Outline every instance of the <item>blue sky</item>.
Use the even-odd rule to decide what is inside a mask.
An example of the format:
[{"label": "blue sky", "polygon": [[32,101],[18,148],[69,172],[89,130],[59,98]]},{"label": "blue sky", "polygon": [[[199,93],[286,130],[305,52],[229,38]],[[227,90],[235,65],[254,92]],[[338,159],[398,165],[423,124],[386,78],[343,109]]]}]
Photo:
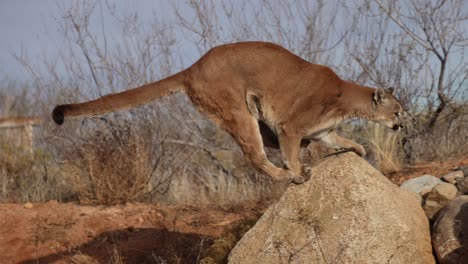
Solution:
[{"label": "blue sky", "polygon": [[[29,81],[31,76],[21,64],[11,54],[25,54],[35,69],[43,68],[42,58],[52,59],[56,57],[59,50],[64,48],[64,38],[59,30],[58,21],[62,20],[60,16],[61,12],[72,4],[81,1],[65,0],[0,0],[0,34],[2,38],[0,42],[0,79],[20,80]],[[90,23],[91,30],[95,30],[96,36],[103,36],[101,22],[104,27],[106,38],[118,41],[122,39],[120,29],[108,11],[107,3],[115,4],[118,12],[128,14],[133,12],[137,13],[143,25],[149,27],[154,20],[154,15],[169,21],[174,15],[172,3],[176,3],[183,15],[190,16],[190,11],[186,10],[188,1],[146,0],[131,1],[127,0],[89,1],[97,4],[96,8],[98,13]],[[193,45],[187,45],[183,42],[177,46],[178,53],[184,60],[184,65],[187,66],[196,60],[200,55]],[[248,8],[259,4],[255,1],[251,1]],[[257,40],[262,40],[257,36],[252,36]],[[184,34],[179,31],[175,34]]]},{"label": "blue sky", "polygon": [[[53,0],[0,0],[0,36],[2,36],[0,42],[0,81],[6,77],[13,80],[19,79],[20,80],[29,77],[25,70],[15,59],[11,53],[19,54],[23,51],[27,53],[30,59],[39,61],[44,56],[53,57],[61,46],[62,38],[59,32],[56,20],[60,18],[60,8],[69,4],[73,0],[65,0],[61,1]],[[149,18],[156,13],[164,14],[165,9],[170,8],[169,1],[164,1],[140,0],[136,1],[120,0],[110,1],[116,4],[118,9],[125,10],[138,11],[139,16],[144,19]],[[109,23],[109,14],[103,12],[103,21],[108,35],[112,36],[112,31],[115,30],[115,25]],[[96,24],[91,27],[100,28],[100,21],[92,21]],[[106,3],[101,0],[101,4]]]},{"label": "blue sky", "polygon": [[[56,57],[58,50],[64,48],[63,37],[59,30],[57,20],[60,20],[61,8],[63,9],[78,1],[72,0],[0,0],[0,81],[5,79],[25,81],[31,81],[31,75],[16,60],[12,55],[24,52],[36,68],[42,67],[41,61],[43,57],[50,59]],[[109,40],[121,40],[119,25],[115,23],[104,4],[108,3],[115,4],[118,12],[125,13],[137,12],[144,26],[149,27],[154,20],[154,15],[171,21],[173,11],[170,3],[178,3],[183,14],[189,16],[190,11],[184,10],[188,1],[182,0],[173,1],[165,0],[103,0],[90,2],[97,3],[97,11],[104,10],[101,14],[96,15],[97,19],[91,21],[91,30],[95,30],[96,36],[101,36],[101,22],[105,29],[105,35]],[[199,57],[198,51],[193,46],[184,46],[190,41],[181,41],[177,46],[177,52],[184,60],[183,64],[187,66]],[[341,46],[331,52],[333,58],[341,59],[343,50]],[[458,63],[456,54],[448,64]],[[337,28],[339,35],[347,25],[340,25],[344,28]],[[345,20],[346,15],[340,14],[334,14]],[[248,5],[255,5],[256,1],[250,1]],[[255,35],[251,37],[259,40],[259,36]],[[394,29],[395,25],[391,24],[389,29]],[[328,61],[328,66],[335,66]],[[174,34],[184,34],[182,31]],[[468,8],[467,4],[462,8]],[[331,17],[327,13],[325,17]],[[265,27],[271,26],[267,24]]]},{"label": "blue sky", "polygon": [[7,76],[13,79],[22,78],[25,74],[23,69],[16,61],[10,53],[19,53],[22,49],[33,57],[39,56],[45,52],[52,53],[57,46],[57,30],[54,16],[57,16],[57,7],[54,0],[43,0],[39,1],[29,0],[4,0],[0,2],[0,36],[2,36],[0,43],[0,78]]}]

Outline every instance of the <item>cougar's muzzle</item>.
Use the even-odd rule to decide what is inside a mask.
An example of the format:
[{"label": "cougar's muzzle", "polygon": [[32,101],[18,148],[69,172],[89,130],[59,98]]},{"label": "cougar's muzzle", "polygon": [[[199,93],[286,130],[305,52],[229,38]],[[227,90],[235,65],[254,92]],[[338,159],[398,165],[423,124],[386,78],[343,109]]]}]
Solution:
[{"label": "cougar's muzzle", "polygon": [[392,128],[394,131],[398,131],[402,129],[403,127],[404,129],[404,126],[400,124],[395,124],[395,126],[394,124]]}]

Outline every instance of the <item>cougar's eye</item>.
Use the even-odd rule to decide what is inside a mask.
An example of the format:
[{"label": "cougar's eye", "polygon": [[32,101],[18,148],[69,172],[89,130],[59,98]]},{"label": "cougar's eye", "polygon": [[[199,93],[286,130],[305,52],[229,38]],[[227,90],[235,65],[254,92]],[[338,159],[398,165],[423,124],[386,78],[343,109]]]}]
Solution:
[{"label": "cougar's eye", "polygon": [[396,117],[400,117],[400,113],[398,112],[396,112],[394,113]]}]

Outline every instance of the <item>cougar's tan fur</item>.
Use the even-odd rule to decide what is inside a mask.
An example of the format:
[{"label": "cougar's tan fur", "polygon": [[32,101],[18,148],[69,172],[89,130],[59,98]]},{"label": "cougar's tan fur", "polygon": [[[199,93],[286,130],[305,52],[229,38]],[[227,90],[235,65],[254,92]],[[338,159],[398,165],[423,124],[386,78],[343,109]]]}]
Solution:
[{"label": "cougar's tan fur", "polygon": [[[271,176],[275,181],[292,180],[297,183],[304,182],[298,157],[301,144],[305,145],[310,140],[319,140],[331,147],[338,149],[350,149],[361,155],[365,154],[364,148],[350,140],[340,137],[334,132],[334,128],[343,121],[352,118],[363,118],[375,121],[398,130],[401,126],[399,115],[403,110],[397,100],[386,90],[366,87],[342,80],[328,67],[310,63],[277,45],[263,42],[244,42],[224,45],[213,48],[189,68],[165,79],[130,90],[105,96],[85,103],[59,105],[53,111],[53,118],[57,124],[62,124],[65,117],[98,115],[143,104],[177,91],[184,91],[200,111],[204,113],[217,124],[229,132],[241,147],[246,158],[261,172]],[[278,168],[267,159],[263,146],[280,147],[286,169]]]}]

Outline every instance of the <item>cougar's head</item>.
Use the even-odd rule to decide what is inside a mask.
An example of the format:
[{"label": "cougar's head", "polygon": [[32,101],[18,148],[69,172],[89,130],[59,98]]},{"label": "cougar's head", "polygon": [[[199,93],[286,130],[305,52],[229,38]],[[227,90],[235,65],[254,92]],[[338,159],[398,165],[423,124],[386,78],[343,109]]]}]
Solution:
[{"label": "cougar's head", "polygon": [[392,95],[394,90],[393,88],[384,89],[378,88],[373,94],[373,105],[374,111],[372,120],[377,122],[396,131],[397,131],[404,127],[403,121],[403,117],[404,111],[401,105],[397,99]]}]

